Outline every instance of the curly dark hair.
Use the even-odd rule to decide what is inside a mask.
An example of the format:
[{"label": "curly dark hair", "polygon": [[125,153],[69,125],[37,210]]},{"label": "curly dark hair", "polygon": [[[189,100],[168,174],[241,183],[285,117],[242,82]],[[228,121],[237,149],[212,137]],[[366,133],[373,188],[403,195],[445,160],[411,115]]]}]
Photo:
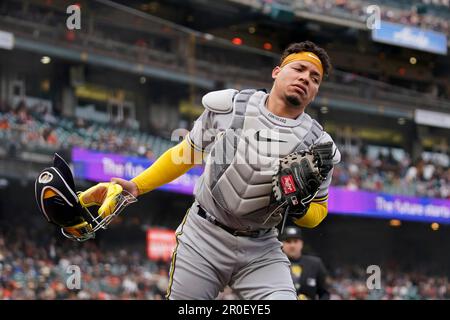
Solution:
[{"label": "curly dark hair", "polygon": [[332,68],[330,58],[325,50],[314,43],[310,41],[305,41],[303,42],[293,43],[288,46],[283,52],[281,56],[279,66],[287,56],[293,53],[305,52],[306,51],[312,52],[318,56],[322,63],[323,68],[324,72],[324,77],[328,76]]}]

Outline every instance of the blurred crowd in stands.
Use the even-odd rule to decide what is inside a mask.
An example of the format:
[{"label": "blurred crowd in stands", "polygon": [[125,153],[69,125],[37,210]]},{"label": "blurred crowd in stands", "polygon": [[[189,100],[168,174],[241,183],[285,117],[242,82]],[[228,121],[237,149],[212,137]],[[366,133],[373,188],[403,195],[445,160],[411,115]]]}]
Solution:
[{"label": "blurred crowd in stands", "polygon": [[361,148],[357,153],[351,153],[344,150],[341,151],[341,162],[334,168],[332,184],[338,186],[343,186],[350,190],[367,190],[387,193],[450,199],[450,167],[430,160],[426,161],[422,159],[415,162],[412,161],[409,155],[405,153],[401,160],[397,160],[390,152],[387,156],[380,153],[376,157],[368,155],[365,148]]},{"label": "blurred crowd in stands", "polygon": [[94,150],[112,152],[144,157],[151,159],[155,156],[153,150],[157,150],[159,155],[173,144],[169,141],[149,134],[143,133],[129,127],[128,122],[118,123],[113,123],[113,128],[108,127],[103,124],[87,121],[81,118],[71,119],[55,115],[47,108],[39,104],[28,106],[23,101],[13,108],[6,103],[0,102],[0,140],[4,140],[12,156],[19,150],[36,149],[50,152],[65,149],[69,149],[74,146],[84,147]]},{"label": "blurred crowd in stands", "polygon": [[[96,299],[102,300],[113,299],[137,299],[160,300],[164,298],[168,283],[168,265],[164,263],[157,263],[149,261],[141,252],[130,250],[101,250],[94,241],[81,244],[59,238],[40,236],[35,232],[27,231],[23,228],[19,228],[12,233],[6,232],[0,234],[0,299]],[[72,277],[77,271],[72,265],[79,267],[81,287],[77,288],[77,281]],[[75,290],[68,290],[67,283]]]},{"label": "blurred crowd in stands", "polygon": [[[41,299],[45,300],[62,299],[95,299],[99,300],[118,299],[133,299],[156,300],[164,299],[169,280],[169,263],[151,261],[139,250],[104,248],[92,240],[81,244],[47,235],[48,231],[40,233],[35,230],[26,230],[22,227],[11,231],[0,231],[0,300],[25,299]],[[381,289],[369,290],[366,283],[368,277],[364,269],[346,267],[342,269],[331,270],[329,280],[331,299],[335,300],[348,299],[379,299],[386,300],[405,299],[450,299],[450,282],[446,276],[429,276],[422,273],[405,273],[394,271],[382,272]],[[217,298],[221,300],[234,300],[239,298],[228,286]],[[81,274],[80,287],[69,291],[68,286],[77,284],[71,277],[77,269],[69,266],[78,266]]]},{"label": "blurred crowd in stands", "polygon": [[[326,14],[333,16],[362,21],[366,21],[370,14],[373,14],[373,10],[369,15],[366,10],[368,6],[376,4],[381,8],[381,19],[387,21],[423,28],[450,34],[450,13],[448,8],[443,10],[429,6],[420,6],[412,4],[407,5],[393,1],[383,1],[383,5],[361,0],[294,0],[292,7],[314,12],[320,14]],[[419,8],[429,9],[423,15]]]},{"label": "blurred crowd in stands", "polygon": [[435,300],[450,299],[450,283],[448,277],[444,276],[431,276],[416,272],[410,272],[406,273],[395,271],[382,271],[381,288],[369,289],[367,285],[367,273],[362,269],[347,267],[342,269],[332,270],[333,275],[330,280],[330,298],[333,300],[419,300],[417,299]]},{"label": "blurred crowd in stands", "polygon": [[[260,0],[262,5],[269,5],[278,3],[288,6],[294,10],[299,9],[306,11],[354,20],[365,21],[370,14],[366,10],[368,6],[376,4],[381,8],[380,14],[383,20],[432,30],[450,34],[449,9],[449,0],[440,0],[442,4],[436,4],[437,0],[409,1],[402,1],[386,0],[374,2],[363,0]],[[63,24],[60,22],[65,20],[64,12],[53,9],[53,11],[38,11],[24,10],[20,4],[11,5],[10,3],[0,6],[0,15],[12,15],[23,19],[50,25]],[[69,38],[76,36],[73,34]],[[136,45],[141,45],[137,41]]]},{"label": "blurred crowd in stands", "polygon": [[[188,37],[165,25],[148,21],[144,22],[136,19],[131,15],[126,14],[121,18],[133,21],[133,29],[122,28],[125,22],[119,23],[120,19],[108,19],[108,12],[114,16],[114,11],[102,10],[92,18],[91,27],[77,31],[66,30],[61,24],[65,23],[66,13],[53,7],[37,6],[33,9],[11,1],[4,1],[0,6],[0,24],[3,16],[7,17],[8,27],[23,32],[23,21],[37,23],[33,26],[27,25],[28,33],[39,37],[43,41],[55,41],[56,37],[61,43],[82,46],[87,50],[128,61],[133,61],[163,69],[191,74],[191,66],[186,58],[191,55],[184,40]],[[216,44],[212,45],[213,41],[198,41],[195,48],[195,71],[197,76],[206,78],[211,81],[235,83],[237,87],[244,88],[250,84],[255,87],[263,87],[267,85],[267,79],[261,78],[261,74],[270,74],[274,61],[272,57],[256,54],[242,54],[243,51],[224,47]],[[337,74],[342,74],[337,67],[329,79],[332,84],[348,84],[349,89],[356,85],[362,88],[358,94],[363,98],[374,95],[379,99],[395,99],[386,89],[392,90],[392,94],[402,94],[407,98],[409,94],[399,91],[401,86],[418,91],[430,93],[436,97],[448,99],[450,93],[446,85],[429,83],[426,87],[418,77],[415,81],[398,82],[382,73],[374,74],[357,68],[353,71],[365,77],[354,79],[353,84],[341,82]],[[364,22],[367,18],[366,7],[371,4],[356,0],[299,0],[295,2],[284,0],[294,9],[341,17],[345,19],[358,19]],[[430,13],[421,15],[412,10],[400,10],[386,5],[381,7],[382,18],[391,21],[445,30],[449,31],[449,17],[441,18]],[[364,79],[368,74],[373,78],[383,81],[387,81],[397,86],[388,88],[368,86]],[[259,0],[270,4],[282,1]],[[341,76],[348,77],[353,75],[345,73]],[[205,34],[206,39],[211,35]],[[61,29],[55,26],[61,25]]]}]

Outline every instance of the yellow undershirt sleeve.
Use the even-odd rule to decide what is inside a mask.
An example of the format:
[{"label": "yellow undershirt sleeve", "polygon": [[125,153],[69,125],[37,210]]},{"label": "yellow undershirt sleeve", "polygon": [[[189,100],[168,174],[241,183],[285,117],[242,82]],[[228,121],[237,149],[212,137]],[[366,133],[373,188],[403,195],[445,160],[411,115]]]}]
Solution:
[{"label": "yellow undershirt sleeve", "polygon": [[139,195],[146,193],[172,181],[185,173],[197,164],[201,164],[203,154],[193,148],[191,143],[185,138],[181,143],[169,149],[163,154],[149,167],[131,180],[136,184],[139,190]]},{"label": "yellow undershirt sleeve", "polygon": [[319,225],[327,215],[328,211],[327,206],[327,202],[311,202],[310,206],[304,216],[298,219],[294,220],[294,223],[300,227],[313,228]]}]

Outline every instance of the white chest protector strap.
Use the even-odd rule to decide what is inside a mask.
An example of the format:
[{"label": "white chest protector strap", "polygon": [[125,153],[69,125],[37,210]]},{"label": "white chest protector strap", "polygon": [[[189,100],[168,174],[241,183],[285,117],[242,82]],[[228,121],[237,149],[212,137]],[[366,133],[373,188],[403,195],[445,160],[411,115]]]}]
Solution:
[{"label": "white chest protector strap", "polygon": [[248,102],[250,98],[253,94],[257,92],[257,90],[253,89],[247,89],[239,92],[234,98],[234,107],[235,111],[233,119],[230,127],[233,129],[242,129],[244,126],[245,115],[246,113]]}]

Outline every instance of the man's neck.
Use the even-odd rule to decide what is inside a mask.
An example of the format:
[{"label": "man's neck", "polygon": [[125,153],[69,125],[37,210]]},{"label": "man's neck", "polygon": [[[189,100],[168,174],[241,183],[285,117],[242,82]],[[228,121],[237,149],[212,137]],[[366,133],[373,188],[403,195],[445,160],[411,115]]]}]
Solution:
[{"label": "man's neck", "polygon": [[299,109],[294,108],[287,105],[285,101],[279,97],[278,97],[273,94],[269,94],[268,98],[266,101],[266,108],[272,113],[277,116],[286,118],[295,119],[301,114],[304,112],[304,108],[299,110]]}]

